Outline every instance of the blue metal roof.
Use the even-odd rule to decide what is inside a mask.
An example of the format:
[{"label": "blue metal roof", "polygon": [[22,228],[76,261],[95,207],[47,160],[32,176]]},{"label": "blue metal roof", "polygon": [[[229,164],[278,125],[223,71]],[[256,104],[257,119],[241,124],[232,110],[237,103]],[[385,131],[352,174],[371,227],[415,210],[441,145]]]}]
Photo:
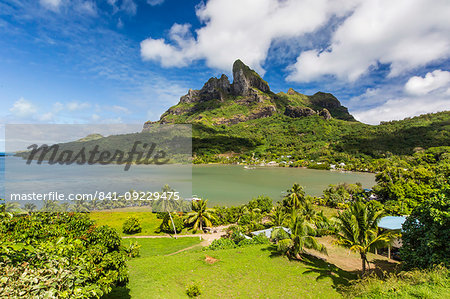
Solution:
[{"label": "blue metal roof", "polygon": [[381,228],[391,230],[401,230],[402,228],[402,224],[405,222],[406,218],[405,216],[386,216],[382,218],[381,219],[378,225]]}]

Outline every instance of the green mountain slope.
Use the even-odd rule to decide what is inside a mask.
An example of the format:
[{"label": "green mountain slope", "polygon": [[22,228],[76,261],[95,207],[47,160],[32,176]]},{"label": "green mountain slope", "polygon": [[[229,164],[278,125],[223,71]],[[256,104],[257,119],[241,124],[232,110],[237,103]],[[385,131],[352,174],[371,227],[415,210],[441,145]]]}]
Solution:
[{"label": "green mountain slope", "polygon": [[319,92],[311,96],[304,95],[291,89],[286,93],[280,93],[276,94],[270,91],[269,85],[254,71],[237,59],[233,66],[233,76],[234,80],[232,85],[224,74],[219,78],[210,78],[200,90],[189,90],[188,94],[180,98],[180,102],[166,111],[160,118],[160,123],[199,123],[207,125],[233,125],[255,119],[259,119],[276,115],[284,115],[294,118],[298,118],[319,115],[327,119],[334,118],[351,121],[356,121],[332,94]]},{"label": "green mountain slope", "polygon": [[[331,94],[319,92],[311,96],[307,96],[290,89],[285,93],[274,94],[267,83],[255,72],[238,60],[233,65],[233,84],[224,74],[219,78],[210,78],[200,90],[191,90],[180,98],[180,102],[166,111],[157,122],[145,122],[142,133],[102,137],[98,135],[89,136],[76,142],[60,144],[60,149],[78,152],[82,146],[89,150],[98,145],[103,149],[113,149],[128,152],[135,141],[154,141],[173,154],[176,162],[182,154],[190,154],[191,144],[190,129],[183,133],[173,126],[160,126],[160,124],[186,123],[192,125],[192,151],[195,163],[218,162],[236,162],[255,163],[262,161],[276,161],[294,166],[327,167],[327,165],[344,163],[349,170],[373,170],[382,169],[383,162],[375,161],[380,158],[387,158],[391,160],[397,155],[411,155],[415,152],[433,147],[450,146],[450,111],[424,115],[399,121],[393,121],[374,126],[357,122],[344,106]],[[185,146],[179,148],[180,139]],[[26,157],[28,152],[21,155]]]},{"label": "green mountain slope", "polygon": [[[422,148],[450,145],[450,111],[425,115],[400,121],[395,121],[373,126],[357,122],[344,106],[332,94],[319,92],[311,96],[307,96],[290,89],[285,93],[273,93],[266,82],[255,72],[238,59],[233,66],[233,84],[224,74],[219,78],[210,78],[200,90],[191,90],[180,98],[180,102],[166,111],[157,123],[189,123],[193,125],[193,153],[197,155],[199,162],[216,161],[225,153],[237,153],[242,159],[251,156],[272,160],[284,155],[291,155],[293,160],[328,160],[332,157],[330,162],[348,161],[350,157],[360,159],[382,158],[392,155],[409,155]],[[144,126],[144,132],[154,123],[148,121]]]}]

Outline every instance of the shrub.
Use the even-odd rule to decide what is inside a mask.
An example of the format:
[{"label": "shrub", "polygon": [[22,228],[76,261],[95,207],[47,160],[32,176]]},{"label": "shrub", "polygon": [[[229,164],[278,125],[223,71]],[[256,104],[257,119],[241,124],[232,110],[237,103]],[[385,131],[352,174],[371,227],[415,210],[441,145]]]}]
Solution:
[{"label": "shrub", "polygon": [[129,243],[128,247],[124,247],[124,249],[126,253],[129,258],[134,258],[139,256],[140,254],[140,249],[141,245],[139,245],[137,241],[135,241]]},{"label": "shrub", "polygon": [[201,291],[199,287],[196,285],[191,285],[186,288],[186,293],[190,298],[199,296],[200,294],[201,296]]},{"label": "shrub", "polygon": [[[426,268],[436,264],[444,263],[448,267],[450,264],[450,248],[447,243],[450,238],[450,198],[442,194],[441,197],[436,197],[416,207],[403,225],[403,230],[402,237],[403,245],[400,251],[400,254],[405,263],[406,268]],[[450,187],[447,192],[450,194]]]},{"label": "shrub", "polygon": [[219,238],[221,239],[214,240],[207,248],[207,249],[214,250],[229,249],[236,248],[237,246],[233,240],[226,238]]},{"label": "shrub", "polygon": [[34,213],[27,216],[0,219],[0,270],[0,297],[55,298],[98,298],[110,292],[112,287],[124,285],[127,281],[126,255],[120,248],[121,240],[116,231],[108,227],[96,227],[93,221],[86,215],[71,213]]},{"label": "shrub", "polygon": [[123,227],[123,233],[128,234],[133,234],[138,233],[142,231],[141,225],[139,219],[135,217],[128,217],[126,221],[124,222]]}]

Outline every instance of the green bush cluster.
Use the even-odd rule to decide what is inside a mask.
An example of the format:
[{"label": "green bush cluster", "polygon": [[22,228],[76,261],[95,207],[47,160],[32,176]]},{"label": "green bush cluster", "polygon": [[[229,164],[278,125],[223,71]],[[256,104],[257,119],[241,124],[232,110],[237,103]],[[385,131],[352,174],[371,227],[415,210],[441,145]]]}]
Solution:
[{"label": "green bush cluster", "polygon": [[115,230],[106,226],[98,227],[87,215],[71,213],[35,213],[30,215],[11,217],[5,214],[0,221],[0,297],[85,298],[98,298],[110,292],[114,286],[124,285],[127,281],[126,253],[121,249],[121,239]]},{"label": "green bush cluster", "polygon": [[142,230],[141,224],[138,218],[136,217],[128,217],[126,221],[124,223],[122,229],[123,233],[128,234],[135,234],[141,232]]},{"label": "green bush cluster", "polygon": [[201,295],[201,291],[199,287],[196,285],[191,285],[186,288],[186,293],[190,298],[197,297]]},{"label": "green bush cluster", "polygon": [[240,230],[235,230],[235,233],[233,233],[228,237],[224,237],[217,239],[212,242],[210,246],[206,247],[206,249],[213,250],[229,249],[253,245],[265,244],[269,244],[270,242],[268,238],[262,234],[254,236],[249,239],[245,238],[243,234],[238,231]]}]

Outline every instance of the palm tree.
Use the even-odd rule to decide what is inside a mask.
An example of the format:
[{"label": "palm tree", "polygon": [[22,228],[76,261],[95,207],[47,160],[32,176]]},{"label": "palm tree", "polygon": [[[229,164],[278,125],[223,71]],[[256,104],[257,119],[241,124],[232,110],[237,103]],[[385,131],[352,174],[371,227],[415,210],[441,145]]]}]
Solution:
[{"label": "palm tree", "polygon": [[37,206],[33,203],[27,203],[24,205],[24,209],[29,213],[34,212],[37,208]]},{"label": "palm tree", "polygon": [[[287,235],[290,237],[283,239],[279,240],[277,244],[277,249],[282,252],[286,254],[290,257],[300,259],[300,256],[306,252],[305,249],[311,249],[316,250],[320,252],[326,253],[326,248],[322,244],[318,243],[314,237],[315,233],[315,228],[309,223],[305,219],[301,214],[297,212],[293,212],[290,218],[290,223],[289,227],[290,231]],[[272,236],[278,236],[282,235],[279,230],[283,230],[283,228],[277,228],[272,231]]]},{"label": "palm tree", "polygon": [[22,212],[24,212],[23,211],[20,206],[20,203],[18,202],[6,202],[5,205],[5,212],[13,214],[18,214]]},{"label": "palm tree", "polygon": [[295,183],[291,189],[287,190],[287,194],[284,199],[283,201],[283,205],[290,210],[296,210],[298,209],[307,202],[303,188],[303,187],[296,183]]},{"label": "palm tree", "polygon": [[280,205],[275,206],[269,215],[270,220],[270,224],[273,226],[283,226],[287,218],[287,214],[285,209]]},{"label": "palm tree", "polygon": [[337,223],[338,231],[337,236],[338,240],[334,242],[341,246],[348,248],[352,251],[359,253],[362,261],[362,274],[364,275],[366,271],[366,265],[369,266],[367,255],[370,250],[383,247],[390,243],[397,235],[394,233],[390,232],[379,234],[378,227],[378,223],[383,215],[383,211],[378,210],[371,204],[365,204],[361,201],[357,201],[352,203],[348,209],[338,214],[337,219]]},{"label": "palm tree", "polygon": [[201,200],[195,201],[195,199],[192,203],[192,212],[189,212],[186,216],[186,223],[190,224],[194,224],[193,227],[196,231],[198,229],[203,230],[203,225],[208,226],[212,226],[211,220],[216,220],[214,214],[215,210],[211,208],[207,208],[207,200]]}]

